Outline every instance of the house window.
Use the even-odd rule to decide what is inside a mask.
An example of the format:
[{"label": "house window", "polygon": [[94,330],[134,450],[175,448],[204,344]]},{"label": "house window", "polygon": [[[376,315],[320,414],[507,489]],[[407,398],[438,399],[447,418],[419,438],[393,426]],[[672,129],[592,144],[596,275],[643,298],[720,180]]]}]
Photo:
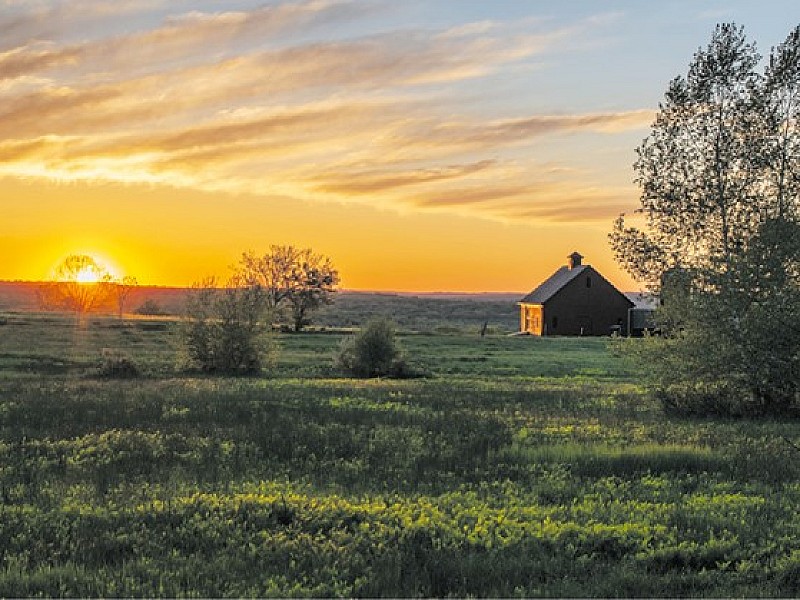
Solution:
[{"label": "house window", "polygon": [[587,288],[591,288],[592,282],[590,277],[587,277],[586,280],[586,286]]},{"label": "house window", "polygon": [[555,329],[557,328],[558,323],[558,319],[555,315],[553,318],[552,316],[552,328]]}]

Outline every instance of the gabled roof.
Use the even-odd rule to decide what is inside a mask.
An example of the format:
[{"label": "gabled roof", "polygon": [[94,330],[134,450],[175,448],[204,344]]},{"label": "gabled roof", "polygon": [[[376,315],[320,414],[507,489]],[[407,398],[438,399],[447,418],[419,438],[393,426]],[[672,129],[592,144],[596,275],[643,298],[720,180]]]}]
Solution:
[{"label": "gabled roof", "polygon": [[587,269],[590,265],[581,265],[571,268],[564,266],[560,267],[556,272],[520,301],[520,303],[527,304],[543,304],[551,298],[567,284]]}]

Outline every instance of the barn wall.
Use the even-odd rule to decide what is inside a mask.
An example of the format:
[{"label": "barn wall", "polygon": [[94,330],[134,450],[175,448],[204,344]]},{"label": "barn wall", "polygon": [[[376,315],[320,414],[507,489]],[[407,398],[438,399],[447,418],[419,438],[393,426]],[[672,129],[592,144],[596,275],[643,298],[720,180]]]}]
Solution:
[{"label": "barn wall", "polygon": [[[547,317],[546,324],[548,335],[609,335],[613,326],[620,324],[622,334],[627,334],[628,309],[631,305],[623,295],[590,266],[581,274],[567,284],[549,300],[545,304]],[[587,287],[587,277],[592,283]]]}]

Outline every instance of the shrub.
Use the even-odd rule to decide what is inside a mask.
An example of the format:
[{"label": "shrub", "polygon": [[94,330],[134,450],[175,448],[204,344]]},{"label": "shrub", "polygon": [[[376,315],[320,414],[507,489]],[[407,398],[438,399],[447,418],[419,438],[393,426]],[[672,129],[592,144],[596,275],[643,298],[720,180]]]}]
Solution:
[{"label": "shrub", "polygon": [[213,279],[193,287],[185,306],[185,317],[179,332],[181,345],[189,364],[205,372],[233,374],[255,374],[263,368],[272,350],[268,336],[271,326],[265,295],[262,288],[255,286],[240,287],[233,281],[223,288],[217,288]]},{"label": "shrub", "polygon": [[653,389],[653,394],[667,413],[702,416],[742,416],[756,411],[747,409],[754,404],[748,401],[746,390],[732,382],[725,382],[717,381],[711,382],[703,380],[679,382]]},{"label": "shrub", "polygon": [[121,351],[108,348],[103,348],[101,352],[101,363],[99,369],[99,376],[107,378],[133,378],[139,376],[139,369],[133,360],[125,353]]},{"label": "shrub", "polygon": [[[718,307],[722,300],[709,295],[685,300],[683,306],[674,301],[671,306],[659,308],[655,315],[663,333],[659,336],[646,336],[642,339],[615,339],[611,346],[642,374],[642,383],[669,413],[704,416],[744,416],[797,414],[800,408],[800,337],[778,317],[778,311],[768,316],[752,307],[735,319],[718,317],[727,313]],[[794,309],[786,314],[798,312]]]},{"label": "shrub", "polygon": [[337,366],[347,372],[357,377],[377,377],[386,376],[398,378],[404,378],[413,376],[413,372],[406,361],[395,337],[395,326],[390,320],[383,318],[377,318],[371,320],[357,333],[343,339],[335,359]]},{"label": "shrub", "polygon": [[150,316],[161,316],[166,314],[166,311],[162,308],[158,302],[153,299],[147,299],[134,311],[136,314]]}]

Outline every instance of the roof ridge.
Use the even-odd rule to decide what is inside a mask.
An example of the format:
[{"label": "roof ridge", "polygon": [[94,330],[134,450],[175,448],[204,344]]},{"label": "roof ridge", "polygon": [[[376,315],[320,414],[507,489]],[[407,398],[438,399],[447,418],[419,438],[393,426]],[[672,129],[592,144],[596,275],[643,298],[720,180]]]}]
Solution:
[{"label": "roof ridge", "polygon": [[542,304],[551,298],[567,284],[592,265],[577,265],[574,267],[562,266],[536,288],[521,300],[520,303],[529,304]]}]

